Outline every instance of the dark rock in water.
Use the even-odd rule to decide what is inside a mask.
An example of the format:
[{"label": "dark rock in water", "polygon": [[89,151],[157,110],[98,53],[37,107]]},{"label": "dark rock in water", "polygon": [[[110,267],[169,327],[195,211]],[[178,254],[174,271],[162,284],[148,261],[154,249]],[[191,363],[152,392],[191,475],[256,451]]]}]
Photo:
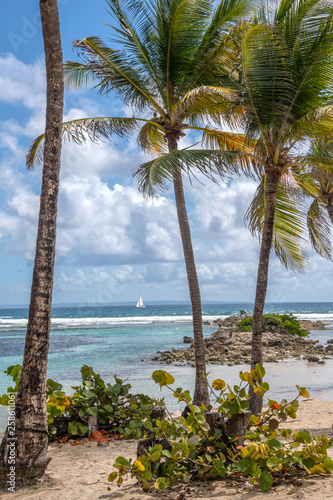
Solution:
[{"label": "dark rock in water", "polygon": [[330,339],[326,342],[329,344],[333,344],[333,339]]},{"label": "dark rock in water", "polygon": [[307,356],[305,356],[304,359],[305,359],[309,362],[317,362],[321,359],[319,357],[311,355]]},{"label": "dark rock in water", "polygon": [[325,352],[328,353],[333,353],[333,345],[331,344],[326,347],[325,348]]},{"label": "dark rock in water", "polygon": [[188,336],[184,336],[183,338],[183,342],[186,343],[191,343],[189,344],[193,343],[193,338],[192,338]]},{"label": "dark rock in water", "polygon": [[205,321],[204,320],[203,325],[210,325],[213,324],[209,321]]}]

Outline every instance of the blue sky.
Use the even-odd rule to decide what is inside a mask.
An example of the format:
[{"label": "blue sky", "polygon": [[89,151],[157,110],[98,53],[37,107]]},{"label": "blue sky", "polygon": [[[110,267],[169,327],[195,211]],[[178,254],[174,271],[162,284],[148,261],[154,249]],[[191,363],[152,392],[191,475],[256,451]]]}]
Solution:
[{"label": "blue sky", "polygon": [[[135,301],[141,292],[146,300],[188,300],[188,292],[172,190],[149,204],[140,195],[130,172],[146,159],[139,150],[134,136],[128,143],[120,142],[81,146],[64,143],[59,202],[58,233],[54,293],[54,303],[92,303],[100,305],[106,302]],[[44,127],[45,81],[43,46],[37,1],[18,0],[4,3],[0,20],[0,158],[2,178],[0,185],[0,304],[28,304],[29,300],[39,204],[41,166],[28,173],[25,167],[25,155],[32,140],[42,132]],[[228,185],[209,182],[185,186],[203,300],[253,302],[258,256],[258,243],[244,226],[243,217],[257,184],[243,178],[235,178]],[[286,272],[274,256],[271,262],[268,301],[333,301],[332,290],[333,264],[318,257],[309,248],[309,266],[304,276]],[[107,40],[110,32],[103,22],[110,22],[104,0],[59,0],[64,59],[76,59],[71,42],[95,34]],[[65,92],[65,119],[98,115],[131,115],[131,111],[111,96],[102,99],[89,89],[78,92]],[[182,145],[190,145],[194,139],[186,137]]]}]

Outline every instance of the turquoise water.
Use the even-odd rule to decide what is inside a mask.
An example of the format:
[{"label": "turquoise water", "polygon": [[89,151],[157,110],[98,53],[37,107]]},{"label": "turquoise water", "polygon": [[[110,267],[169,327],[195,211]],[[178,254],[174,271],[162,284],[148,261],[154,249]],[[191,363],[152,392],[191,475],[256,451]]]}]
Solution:
[{"label": "turquoise water", "polygon": [[[147,305],[144,309],[128,306],[79,307],[57,307],[53,309],[48,372],[49,377],[63,384],[67,391],[80,381],[80,369],[83,364],[91,366],[107,380],[111,380],[114,374],[126,379],[132,384],[134,392],[145,392],[151,395],[161,395],[158,389],[151,379],[152,370],[160,368],[158,364],[151,361],[155,351],[183,347],[183,335],[192,335],[191,318],[191,310],[189,305]],[[308,367],[307,362],[294,362],[286,364],[268,365],[268,380],[277,394],[291,392],[296,383],[309,386],[314,396],[327,397],[333,400],[333,360],[329,360],[325,366]],[[28,309],[0,309],[0,394],[4,393],[11,380],[3,372],[8,366],[22,362]],[[333,303],[295,303],[283,304],[267,304],[265,312],[290,312],[303,319],[322,320],[329,324],[333,324]],[[252,312],[251,304],[203,304],[204,321],[237,313],[242,309]],[[179,385],[193,389],[194,370],[189,367],[167,366],[168,371],[174,374]],[[220,377],[236,382],[241,367],[219,367],[213,366],[208,368],[211,380]],[[314,337],[325,343],[329,338],[333,338],[333,330],[322,332],[314,332]],[[171,410],[175,410],[177,406],[171,396],[163,393]],[[216,328],[204,325],[204,336],[210,335]],[[0,407],[0,431],[4,426],[4,409]]]}]

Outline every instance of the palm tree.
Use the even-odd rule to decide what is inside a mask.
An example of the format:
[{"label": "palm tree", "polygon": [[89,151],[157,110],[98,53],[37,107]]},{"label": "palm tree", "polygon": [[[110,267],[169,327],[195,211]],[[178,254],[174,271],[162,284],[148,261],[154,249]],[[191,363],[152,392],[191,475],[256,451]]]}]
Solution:
[{"label": "palm tree", "polygon": [[[67,62],[65,66],[66,77],[69,85],[74,89],[94,82],[100,94],[108,94],[113,91],[139,114],[136,118],[104,117],[76,120],[63,124],[64,137],[80,143],[88,139],[96,141],[101,137],[110,138],[114,133],[123,138],[138,129],[138,143],[144,150],[158,155],[157,159],[142,166],[138,171],[140,187],[147,196],[152,195],[154,180],[160,185],[171,179],[173,183],[179,224],[192,306],[196,369],[194,404],[210,404],[206,381],[205,356],[202,326],[201,300],[183,188],[182,172],[203,171],[212,176],[215,172],[214,167],[216,163],[225,168],[235,168],[235,151],[244,146],[244,135],[233,133],[212,131],[204,125],[209,112],[218,114],[226,108],[227,99],[234,95],[226,88],[216,88],[223,78],[227,81],[235,60],[229,32],[241,15],[246,14],[252,4],[247,0],[222,0],[214,7],[210,0],[107,0],[109,9],[116,23],[110,27],[114,35],[114,42],[121,43],[122,51],[111,49],[95,36],[74,43],[84,62]],[[207,143],[217,141],[234,151],[222,155],[215,151],[192,150],[178,151],[179,141],[187,129],[201,132]],[[43,134],[32,145],[29,156],[30,163],[41,157]]]},{"label": "palm tree", "polygon": [[[258,363],[262,366],[262,318],[266,295],[270,252],[275,238],[277,252],[288,265],[293,259],[297,266],[303,267],[302,256],[297,241],[304,231],[301,206],[291,196],[295,190],[295,182],[301,187],[307,182],[309,164],[327,161],[309,154],[301,154],[304,141],[329,133],[333,125],[332,93],[333,89],[333,32],[332,9],[319,0],[284,0],[272,11],[263,8],[258,14],[253,27],[245,35],[242,44],[242,67],[238,78],[243,91],[240,103],[244,110],[244,125],[247,137],[256,141],[254,166],[262,173],[262,180],[248,214],[251,229],[260,233],[261,243],[253,319],[252,355],[251,362],[252,368]],[[261,413],[263,398],[252,391],[250,395],[250,409],[253,414]],[[274,222],[280,222],[289,240],[287,246],[282,245],[277,231],[274,235]],[[285,213],[281,200],[282,192],[290,208]],[[287,226],[290,213],[293,217],[292,225]]]},{"label": "palm tree", "polygon": [[56,0],[42,0],[40,4],[41,19],[44,43],[47,85],[47,96],[44,162],[35,261],[34,266],[28,322],[22,371],[16,399],[15,415],[16,419],[14,435],[12,428],[8,427],[1,446],[0,465],[0,484],[7,487],[8,473],[10,465],[9,454],[14,445],[15,451],[15,481],[17,485],[43,475],[50,459],[47,455],[48,441],[48,431],[46,407],[46,381],[51,312],[56,230],[57,205],[62,137],[61,133],[62,125],[64,84],[63,77],[63,65],[58,8]]}]

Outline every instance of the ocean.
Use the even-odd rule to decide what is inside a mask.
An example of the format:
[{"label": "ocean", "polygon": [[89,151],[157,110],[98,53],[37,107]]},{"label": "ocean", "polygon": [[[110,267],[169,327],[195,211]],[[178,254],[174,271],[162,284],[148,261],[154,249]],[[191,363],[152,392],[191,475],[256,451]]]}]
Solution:
[{"label": "ocean", "polygon": [[[85,364],[91,366],[107,381],[112,381],[114,374],[132,384],[133,392],[143,392],[153,396],[164,397],[171,411],[175,411],[178,407],[171,394],[165,389],[161,392],[150,377],[154,370],[162,368],[173,374],[177,385],[193,390],[194,369],[187,366],[161,365],[150,360],[157,351],[183,347],[183,335],[192,336],[190,305],[182,304],[147,305],[143,308],[136,308],[135,304],[92,307],[53,307],[48,372],[48,377],[62,384],[67,391],[73,392],[72,386],[80,383],[80,368]],[[295,393],[294,387],[296,383],[309,387],[312,397],[333,400],[333,360],[327,360],[326,365],[308,364],[305,360],[271,364],[266,365],[267,379],[272,391],[271,398],[288,397]],[[28,308],[0,308],[0,394],[4,393],[12,380],[4,374],[4,370],[9,366],[23,362],[24,340],[28,314]],[[333,336],[333,303],[279,303],[266,305],[265,312],[288,313],[294,314],[300,319],[322,320],[330,326],[330,330],[311,332],[311,337],[324,343]],[[209,321],[238,313],[242,308],[252,313],[253,305],[245,303],[220,303],[209,304],[203,303],[203,321]],[[235,383],[240,370],[247,370],[248,366],[240,365],[231,367],[225,366],[208,365],[209,379],[222,378],[231,383]],[[0,407],[0,431],[4,430],[6,412],[4,407]],[[215,331],[216,327],[204,325],[204,335],[208,336]]]}]

